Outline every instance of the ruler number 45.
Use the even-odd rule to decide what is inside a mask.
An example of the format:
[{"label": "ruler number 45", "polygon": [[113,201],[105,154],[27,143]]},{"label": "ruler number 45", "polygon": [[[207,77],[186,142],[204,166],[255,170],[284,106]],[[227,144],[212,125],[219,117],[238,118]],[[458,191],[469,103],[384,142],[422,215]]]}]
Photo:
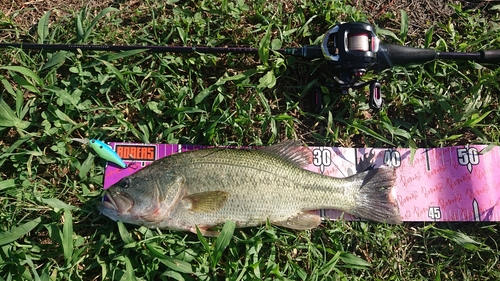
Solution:
[{"label": "ruler number 45", "polygon": [[429,207],[428,213],[428,217],[434,220],[438,220],[442,218],[442,216],[441,212],[440,207]]}]

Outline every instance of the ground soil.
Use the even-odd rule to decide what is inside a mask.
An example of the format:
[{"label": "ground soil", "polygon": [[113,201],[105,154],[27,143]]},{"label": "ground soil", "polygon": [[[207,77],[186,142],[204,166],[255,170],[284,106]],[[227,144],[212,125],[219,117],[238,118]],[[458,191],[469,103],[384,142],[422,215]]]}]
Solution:
[{"label": "ground soil", "polygon": [[13,13],[18,13],[14,20],[22,29],[29,29],[36,25],[40,17],[44,15],[49,10],[53,10],[54,18],[56,19],[60,17],[65,16],[84,7],[93,8],[97,8],[106,7],[113,4],[115,1],[105,0],[99,0],[101,1],[93,0],[88,1],[82,0],[8,0],[0,0],[0,10],[5,15],[10,15]]}]

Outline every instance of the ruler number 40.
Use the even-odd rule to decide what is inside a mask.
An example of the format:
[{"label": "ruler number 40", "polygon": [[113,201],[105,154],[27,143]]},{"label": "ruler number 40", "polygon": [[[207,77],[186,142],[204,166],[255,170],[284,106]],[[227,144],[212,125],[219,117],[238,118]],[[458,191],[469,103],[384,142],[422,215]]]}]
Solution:
[{"label": "ruler number 40", "polygon": [[388,150],[386,150],[384,154],[384,164],[385,164],[392,167],[400,167],[401,165],[401,156],[399,152],[400,151],[390,149]]}]

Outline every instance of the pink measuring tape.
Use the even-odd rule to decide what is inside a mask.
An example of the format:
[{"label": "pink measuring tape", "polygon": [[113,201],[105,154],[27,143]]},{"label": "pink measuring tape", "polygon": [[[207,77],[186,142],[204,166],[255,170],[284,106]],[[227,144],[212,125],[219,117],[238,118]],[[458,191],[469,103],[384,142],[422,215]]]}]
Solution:
[{"label": "pink measuring tape", "polygon": [[[313,156],[313,163],[304,168],[315,172],[337,177],[348,176],[371,167],[389,166],[396,168],[397,178],[394,188],[403,221],[500,221],[500,174],[497,170],[500,163],[500,146],[489,147],[482,144],[439,148],[416,149],[412,160],[411,150],[407,148],[388,149],[370,148],[309,147]],[[106,168],[104,182],[105,189],[153,161],[172,154],[207,147],[198,145],[109,143],[128,166],[125,170],[109,164]],[[358,220],[354,217],[334,210],[318,210],[319,214],[324,218],[335,219]]]}]

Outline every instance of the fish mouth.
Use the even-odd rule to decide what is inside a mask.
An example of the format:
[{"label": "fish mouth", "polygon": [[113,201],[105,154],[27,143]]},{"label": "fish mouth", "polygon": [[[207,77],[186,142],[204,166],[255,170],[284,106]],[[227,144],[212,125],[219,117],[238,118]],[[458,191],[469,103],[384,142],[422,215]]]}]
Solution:
[{"label": "fish mouth", "polygon": [[108,190],[103,197],[103,201],[99,203],[98,208],[100,211],[106,214],[109,213],[117,213],[122,215],[130,212],[134,205],[134,200],[129,197],[128,195],[121,193]]}]

